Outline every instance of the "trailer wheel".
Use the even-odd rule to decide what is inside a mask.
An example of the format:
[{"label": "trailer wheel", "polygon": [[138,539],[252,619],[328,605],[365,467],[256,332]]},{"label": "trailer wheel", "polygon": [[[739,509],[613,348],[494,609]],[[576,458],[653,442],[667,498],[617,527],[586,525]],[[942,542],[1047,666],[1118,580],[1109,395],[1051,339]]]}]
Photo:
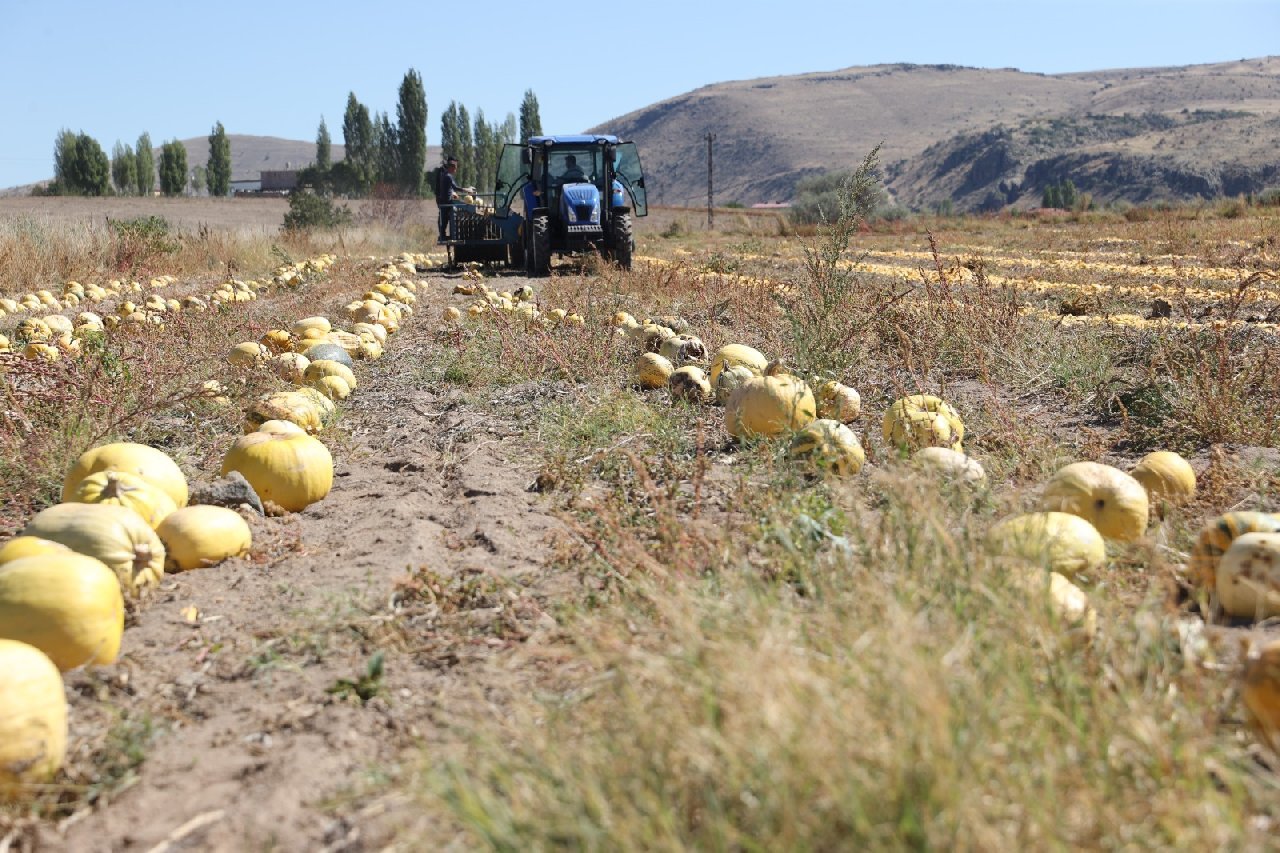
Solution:
[{"label": "trailer wheel", "polygon": [[612,223],[612,247],[611,251],[612,259],[623,270],[630,271],[632,266],[632,257],[634,245],[632,221],[630,213],[615,214]]},{"label": "trailer wheel", "polygon": [[549,216],[544,214],[533,217],[532,222],[532,230],[529,256],[527,259],[530,276],[546,276],[550,274],[550,263],[551,241]]}]

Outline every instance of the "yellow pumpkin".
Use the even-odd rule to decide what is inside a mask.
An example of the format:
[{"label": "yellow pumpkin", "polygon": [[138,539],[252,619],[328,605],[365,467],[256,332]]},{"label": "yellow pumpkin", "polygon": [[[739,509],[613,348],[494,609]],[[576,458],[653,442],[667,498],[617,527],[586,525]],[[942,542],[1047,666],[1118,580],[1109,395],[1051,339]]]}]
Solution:
[{"label": "yellow pumpkin", "polygon": [[294,336],[299,338],[322,337],[332,330],[332,325],[326,317],[320,316],[316,316],[297,320],[291,327],[291,331]]},{"label": "yellow pumpkin", "polygon": [[271,361],[272,370],[278,377],[288,382],[299,384],[303,382],[306,368],[310,364],[310,360],[304,355],[294,352],[282,352],[274,357]]},{"label": "yellow pumpkin", "polygon": [[957,411],[942,399],[932,395],[917,394],[902,398],[894,402],[885,413],[882,425],[882,435],[885,442],[897,448],[911,450],[931,446],[949,447],[961,451],[965,430],[963,422]]},{"label": "yellow pumpkin", "polygon": [[1187,461],[1177,453],[1166,451],[1156,451],[1146,455],[1131,471],[1131,475],[1147,490],[1151,502],[1158,502],[1162,500],[1174,504],[1185,503],[1194,497],[1197,485],[1195,472]]},{"label": "yellow pumpkin", "polygon": [[1280,752],[1280,639],[1273,639],[1268,642],[1251,647],[1246,657],[1241,688],[1241,696],[1254,729],[1266,745],[1274,751]]},{"label": "yellow pumpkin", "polygon": [[219,506],[197,505],[187,507],[172,514],[156,530],[166,549],[166,568],[170,571],[183,571],[211,566],[231,557],[243,556],[252,546],[252,534],[246,521],[234,510]]},{"label": "yellow pumpkin", "polygon": [[639,324],[632,315],[624,311],[618,311],[613,315],[611,323],[615,327],[630,328]]},{"label": "yellow pumpkin", "polygon": [[922,467],[951,478],[968,483],[981,484],[986,482],[985,470],[977,460],[960,451],[944,447],[923,447],[913,455],[912,460]]},{"label": "yellow pumpkin", "polygon": [[326,496],[332,486],[333,472],[332,458],[327,448],[319,441],[292,424],[286,426],[270,420],[256,431],[240,437],[228,452],[222,465],[221,474],[225,476],[234,470],[240,472],[249,482],[262,500],[273,502],[287,511],[298,511]]},{"label": "yellow pumpkin", "polygon": [[257,364],[269,358],[271,354],[270,350],[263,344],[255,342],[244,342],[234,346],[228,354],[228,362],[234,366],[243,367],[249,367]]},{"label": "yellow pumpkin", "polygon": [[987,548],[993,553],[1020,558],[1072,578],[1093,572],[1102,567],[1106,560],[1105,543],[1102,536],[1088,521],[1069,513],[1051,511],[1024,514],[1004,519],[991,527],[986,537]]},{"label": "yellow pumpkin", "polygon": [[384,350],[383,345],[375,340],[362,340],[361,346],[355,354],[355,359],[366,360],[376,360],[382,357]]},{"label": "yellow pumpkin", "polygon": [[713,356],[709,368],[709,380],[714,388],[722,371],[727,367],[740,366],[747,368],[755,375],[761,375],[769,365],[768,359],[760,352],[752,347],[740,344],[730,344],[720,348]]},{"label": "yellow pumpkin", "polygon": [[1217,567],[1221,558],[1236,537],[1245,533],[1260,532],[1280,532],[1280,514],[1276,514],[1248,511],[1225,513],[1210,522],[1201,529],[1191,555],[1188,568],[1192,579],[1201,586],[1210,589],[1215,588]]},{"label": "yellow pumpkin", "polygon": [[60,670],[64,671],[88,664],[110,664],[117,659],[124,625],[124,603],[120,585],[114,573],[98,559],[73,552],[28,557],[0,565],[0,638],[25,642],[43,651]]},{"label": "yellow pumpkin", "polygon": [[[387,339],[388,333],[385,327],[379,324],[369,323],[355,323],[352,328],[353,333],[361,336],[370,335],[380,344],[385,344]],[[460,315],[457,308],[453,308],[454,315],[454,319],[458,319]],[[448,318],[446,308],[446,320]]]},{"label": "yellow pumpkin", "polygon": [[1237,535],[1223,555],[1217,568],[1215,585],[1219,602],[1226,613],[1233,617],[1258,621],[1280,615],[1280,533],[1255,533]]},{"label": "yellow pumpkin", "polygon": [[806,383],[796,377],[782,372],[780,365],[774,363],[766,368],[764,375],[747,380],[733,392],[726,405],[725,423],[727,431],[737,439],[756,435],[774,437],[789,431],[802,429],[816,419],[816,405],[812,392]]},{"label": "yellow pumpkin", "polygon": [[173,460],[162,451],[146,445],[128,442],[118,442],[91,449],[80,456],[63,482],[62,502],[71,502],[76,489],[84,478],[97,472],[109,470],[135,474],[167,493],[177,507],[185,506],[188,499],[188,487],[186,479],[181,470]]},{"label": "yellow pumpkin", "polygon": [[65,756],[68,726],[67,719],[68,712],[62,677],[57,668],[43,653],[28,644],[12,640],[0,640],[0,798],[13,799],[20,795],[24,785],[47,782],[59,769]]},{"label": "yellow pumpkin", "polygon": [[1047,606],[1056,621],[1066,624],[1069,639],[1087,642],[1096,636],[1097,613],[1090,603],[1087,594],[1062,574],[1056,571],[1047,572],[1039,566],[1017,565],[1013,567],[1013,579],[1016,585],[1035,599],[1033,603]]},{"label": "yellow pumpkin", "polygon": [[310,396],[301,393],[302,389],[295,391],[285,391],[269,393],[255,401],[246,414],[246,419],[243,428],[246,433],[260,429],[263,424],[270,421],[283,420],[291,422],[309,433],[318,433],[324,426],[325,413],[320,404]]},{"label": "yellow pumpkin", "polygon": [[272,329],[265,333],[259,341],[262,345],[266,347],[272,355],[277,355],[281,353],[288,352],[293,349],[293,342],[292,335],[287,331],[279,329]]},{"label": "yellow pumpkin", "polygon": [[793,438],[787,454],[792,458],[804,459],[819,468],[842,476],[857,474],[865,463],[865,453],[855,433],[846,425],[834,419],[816,419],[798,431]]},{"label": "yellow pumpkin", "polygon": [[646,352],[640,356],[635,365],[633,373],[636,384],[645,389],[656,389],[666,386],[674,370],[673,366],[668,359],[656,353]]},{"label": "yellow pumpkin", "polygon": [[120,471],[108,471],[95,472],[81,480],[72,497],[72,502],[95,504],[111,504],[125,507],[135,512],[154,528],[169,514],[177,509],[172,498],[157,486],[145,480],[138,475]]},{"label": "yellow pumpkin", "polygon": [[309,386],[319,391],[331,400],[339,401],[347,399],[353,390],[341,376],[333,375],[320,377],[310,382]]},{"label": "yellow pumpkin", "polygon": [[1132,476],[1114,467],[1099,463],[1087,461],[1070,464],[1057,471],[1044,488],[1038,508],[1042,510],[1068,512],[1086,519],[1105,537],[1119,541],[1134,541],[1145,533],[1149,519],[1148,493]]},{"label": "yellow pumpkin", "polygon": [[705,373],[699,366],[687,365],[673,371],[668,382],[673,399],[681,399],[696,403],[703,403],[709,401],[712,397],[712,389]]},{"label": "yellow pumpkin", "polygon": [[745,365],[731,365],[721,370],[716,379],[711,381],[716,402],[721,405],[726,405],[733,392],[745,382],[760,375]]},{"label": "yellow pumpkin", "polygon": [[0,549],[0,565],[29,557],[44,555],[71,554],[76,553],[61,543],[43,539],[33,536],[15,536],[7,541]]},{"label": "yellow pumpkin", "polygon": [[[323,338],[328,342],[336,344],[348,353],[348,355],[354,356],[360,348],[362,341],[358,336],[347,332],[337,331],[332,331]],[[389,327],[388,331],[393,331]]]},{"label": "yellow pumpkin", "polygon": [[21,533],[62,543],[75,551],[98,559],[114,572],[127,595],[136,595],[144,589],[157,585],[163,573],[165,555],[163,546],[152,528],[135,512],[120,506],[100,504],[64,503],[46,508],[32,518]]},{"label": "yellow pumpkin", "polygon": [[834,380],[829,380],[820,384],[815,392],[818,418],[833,419],[847,424],[853,422],[859,417],[861,409],[861,401],[859,393],[854,389]]},{"label": "yellow pumpkin", "polygon": [[304,379],[309,383],[313,383],[323,377],[334,376],[343,380],[352,391],[357,388],[357,381],[352,370],[342,363],[327,359],[320,359],[309,363],[304,373]]}]

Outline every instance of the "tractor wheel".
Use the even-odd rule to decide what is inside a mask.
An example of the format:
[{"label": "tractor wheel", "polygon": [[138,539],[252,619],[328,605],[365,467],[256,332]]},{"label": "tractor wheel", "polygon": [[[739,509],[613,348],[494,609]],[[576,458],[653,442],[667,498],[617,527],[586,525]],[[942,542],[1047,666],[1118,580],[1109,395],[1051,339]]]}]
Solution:
[{"label": "tractor wheel", "polygon": [[546,276],[550,274],[550,263],[551,241],[549,216],[540,214],[532,219],[532,230],[529,253],[527,258],[529,275],[534,276]]},{"label": "tractor wheel", "polygon": [[612,223],[612,242],[611,253],[612,259],[621,269],[629,271],[632,267],[633,241],[633,232],[632,221],[630,213],[621,213],[614,216]]}]

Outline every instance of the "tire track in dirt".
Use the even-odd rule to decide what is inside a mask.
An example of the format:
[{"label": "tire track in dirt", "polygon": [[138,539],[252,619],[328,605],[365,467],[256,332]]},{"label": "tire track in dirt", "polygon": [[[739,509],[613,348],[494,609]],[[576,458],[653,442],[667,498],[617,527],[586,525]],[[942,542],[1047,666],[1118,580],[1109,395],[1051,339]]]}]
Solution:
[{"label": "tire track in dirt", "polygon": [[[466,715],[468,701],[491,705],[513,679],[495,660],[524,640],[555,628],[542,606],[550,581],[541,567],[557,523],[526,489],[534,470],[512,443],[521,426],[404,380],[432,346],[429,331],[445,297],[423,295],[419,316],[397,335],[387,357],[367,370],[340,423],[350,440],[336,448],[335,487],[326,500],[286,519],[253,519],[254,553],[216,568],[170,576],[126,631],[122,661],[113,667],[71,677],[74,742],[87,750],[119,714],[146,754],[133,783],[94,808],[40,829],[40,842],[49,847],[80,851],[149,850],[169,839],[172,849],[362,849],[362,817],[342,814],[345,791],[358,790],[376,766],[413,758],[419,745],[448,739],[449,722]],[[444,585],[475,579],[462,603],[393,600],[410,573],[424,568]],[[379,694],[365,704],[329,692],[341,679],[356,680],[379,649],[385,653],[385,674]],[[138,722],[148,716],[156,726],[153,738],[137,737]]]}]

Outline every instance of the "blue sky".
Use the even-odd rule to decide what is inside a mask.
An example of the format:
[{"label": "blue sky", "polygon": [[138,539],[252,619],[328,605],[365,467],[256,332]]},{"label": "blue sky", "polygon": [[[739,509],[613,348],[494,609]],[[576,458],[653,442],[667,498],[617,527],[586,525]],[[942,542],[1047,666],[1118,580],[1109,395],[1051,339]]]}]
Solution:
[{"label": "blue sky", "polygon": [[[422,73],[427,93],[429,143],[438,143],[440,114],[452,99],[497,121],[518,108],[524,90],[535,90],[546,132],[576,132],[647,105],[714,82],[890,62],[945,63],[1051,73],[1109,68],[1208,63],[1280,53],[1280,0],[879,0],[778,0],[771,2],[708,0],[646,0],[541,4],[492,0],[464,3],[311,0],[305,3],[233,0],[118,0],[114,3],[61,0],[0,0],[0,188],[51,177],[53,141],[62,127],[93,135],[109,154],[117,139],[131,144],[144,129],[157,146],[164,140],[207,135],[216,120],[230,132],[313,140],[322,114],[337,143],[348,91],[373,110],[394,113],[398,85],[409,67]],[[533,9],[549,10],[546,22],[532,22]]]}]

